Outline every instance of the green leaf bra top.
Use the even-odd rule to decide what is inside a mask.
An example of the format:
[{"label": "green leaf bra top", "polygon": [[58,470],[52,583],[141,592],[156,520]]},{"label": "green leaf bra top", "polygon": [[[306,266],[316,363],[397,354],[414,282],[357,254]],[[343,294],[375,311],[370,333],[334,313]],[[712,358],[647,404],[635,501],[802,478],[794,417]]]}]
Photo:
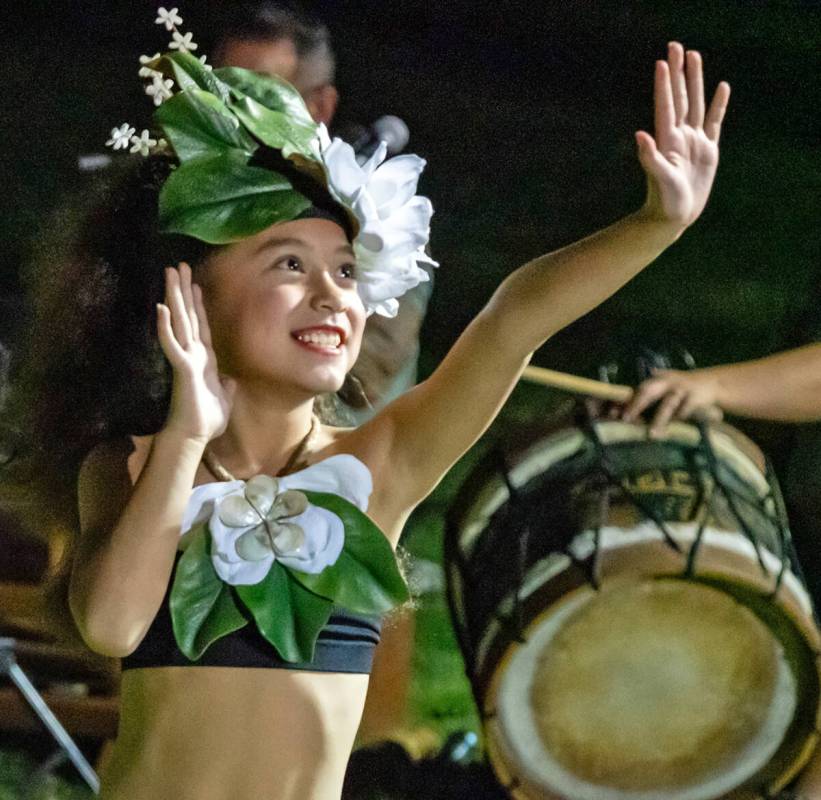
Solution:
[{"label": "green leaf bra top", "polygon": [[389,541],[365,514],[372,487],[371,473],[363,463],[351,455],[336,455],[279,479],[261,474],[247,481],[216,482],[194,487],[183,518],[180,550],[163,604],[138,649],[123,660],[123,669],[184,665],[282,668],[338,672],[369,673],[374,649],[379,640],[379,617],[409,597]]}]

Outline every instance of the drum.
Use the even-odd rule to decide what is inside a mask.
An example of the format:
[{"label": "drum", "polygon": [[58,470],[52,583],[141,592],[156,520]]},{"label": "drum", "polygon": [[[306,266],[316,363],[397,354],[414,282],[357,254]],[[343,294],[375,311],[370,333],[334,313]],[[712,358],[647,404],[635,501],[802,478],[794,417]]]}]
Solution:
[{"label": "drum", "polygon": [[646,426],[615,421],[594,421],[544,436],[512,455],[491,453],[467,479],[448,518],[445,555],[450,609],[483,721],[487,752],[499,779],[516,800],[702,800],[768,798],[790,783],[811,758],[818,738],[820,694],[819,629],[795,559],[777,485],[757,447],[732,427],[672,423],[663,439],[648,439]]}]

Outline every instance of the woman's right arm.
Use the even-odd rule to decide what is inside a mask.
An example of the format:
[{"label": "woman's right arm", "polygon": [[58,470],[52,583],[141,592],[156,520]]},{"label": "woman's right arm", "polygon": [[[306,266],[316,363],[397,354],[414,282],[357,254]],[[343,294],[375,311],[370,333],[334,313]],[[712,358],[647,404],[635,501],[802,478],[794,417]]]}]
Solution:
[{"label": "woman's right arm", "polygon": [[158,305],[157,327],[160,344],[173,369],[172,397],[166,425],[154,437],[145,464],[131,464],[122,444],[108,443],[93,450],[82,466],[78,482],[80,538],[74,554],[69,587],[69,605],[79,631],[91,650],[120,658],[137,648],[159,609],[170,578],[179,538],[182,519],[206,443],[224,430],[231,410],[234,382],[219,378],[200,290],[192,284],[190,268],[184,264],[177,270],[167,270],[165,304]]},{"label": "woman's right arm", "polygon": [[106,444],[94,450],[84,463],[79,476],[78,489],[81,535],[74,557],[69,588],[69,601],[72,615],[85,642],[93,650],[112,657],[121,657],[130,653],[137,647],[158,611],[168,584],[179,539],[181,522],[205,443],[201,440],[187,438],[170,429],[154,436],[147,459],[133,487],[121,444]]}]

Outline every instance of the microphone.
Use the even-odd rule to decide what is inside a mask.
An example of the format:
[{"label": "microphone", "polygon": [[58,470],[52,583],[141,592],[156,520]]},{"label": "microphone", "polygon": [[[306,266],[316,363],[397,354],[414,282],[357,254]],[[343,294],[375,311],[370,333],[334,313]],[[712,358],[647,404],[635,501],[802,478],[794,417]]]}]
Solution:
[{"label": "microphone", "polygon": [[80,173],[89,173],[101,171],[105,169],[111,164],[112,158],[108,153],[90,153],[79,155],[77,159],[77,168]]},{"label": "microphone", "polygon": [[358,126],[351,131],[350,142],[356,154],[357,163],[362,164],[374,153],[382,140],[386,143],[388,156],[396,155],[404,149],[410,138],[408,125],[400,118],[393,115],[385,115],[380,117],[368,126]]}]

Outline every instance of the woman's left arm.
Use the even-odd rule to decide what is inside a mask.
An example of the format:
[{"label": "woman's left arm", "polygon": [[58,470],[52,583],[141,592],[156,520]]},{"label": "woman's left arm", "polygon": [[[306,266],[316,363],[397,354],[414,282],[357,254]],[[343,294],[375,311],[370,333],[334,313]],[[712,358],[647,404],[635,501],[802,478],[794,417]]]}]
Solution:
[{"label": "woman's left arm", "polygon": [[655,76],[655,139],[643,130],[636,133],[638,157],[647,177],[647,198],[641,209],[594,235],[526,264],[502,283],[483,314],[497,315],[500,333],[513,340],[512,344],[526,354],[539,347],[548,337],[606,300],[667,248],[698,218],[707,202],[718,163],[718,139],[729,96],[729,85],[720,83],[709,110],[705,113],[701,56],[693,50],[685,54],[681,44],[670,43],[669,61],[657,61]]},{"label": "woman's left arm", "polygon": [[719,135],[729,95],[729,85],[720,83],[706,112],[700,54],[671,42],[668,61],[657,61],[655,75],[655,138],[643,131],[636,132],[639,160],[647,176],[647,198],[641,209],[603,230],[569,246],[529,262],[508,277],[462,335],[432,377],[390,405],[363,429],[363,435],[370,429],[388,444],[383,453],[393,484],[398,504],[414,505],[433,488],[450,466],[471,446],[491,422],[518,379],[533,352],[555,333],[606,300],[672,243],[697,218],[705,206],[717,168]]}]

